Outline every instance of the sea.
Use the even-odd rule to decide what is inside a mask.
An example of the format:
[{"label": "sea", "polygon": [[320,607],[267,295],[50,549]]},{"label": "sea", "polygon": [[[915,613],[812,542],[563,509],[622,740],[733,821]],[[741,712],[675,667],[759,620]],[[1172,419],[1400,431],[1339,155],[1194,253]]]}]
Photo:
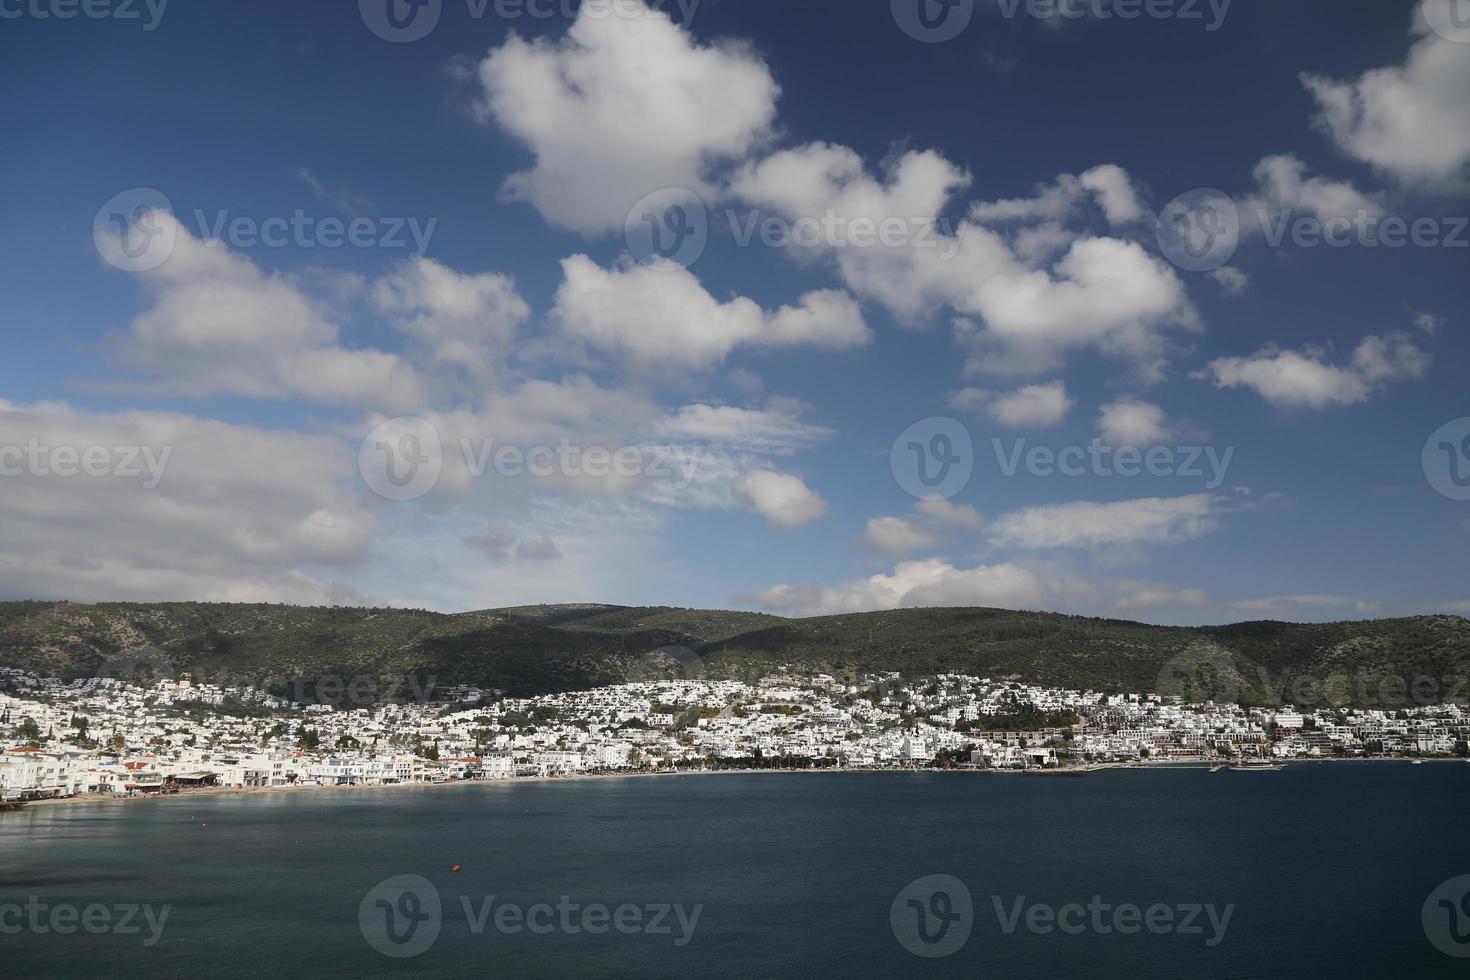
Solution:
[{"label": "sea", "polygon": [[0,814],[0,977],[336,977],[675,978],[1144,977],[1313,978],[1470,976],[1470,764],[1298,763],[1276,772],[1211,772],[1203,768],[1123,769],[1075,777],[950,773],[725,773],[184,797],[137,802],[39,806]]}]

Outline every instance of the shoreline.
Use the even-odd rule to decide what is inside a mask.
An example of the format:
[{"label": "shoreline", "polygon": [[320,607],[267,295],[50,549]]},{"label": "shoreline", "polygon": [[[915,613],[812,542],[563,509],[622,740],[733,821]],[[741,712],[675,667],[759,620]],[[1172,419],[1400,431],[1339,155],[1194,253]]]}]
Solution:
[{"label": "shoreline", "polygon": [[[1120,762],[1047,769],[987,769],[971,768],[933,769],[851,768],[767,769],[701,769],[628,772],[584,773],[556,776],[523,776],[498,779],[340,785],[298,785],[242,788],[209,787],[164,794],[126,796],[96,794],[28,801],[20,809],[45,806],[123,804],[229,796],[252,796],[272,794],[423,790],[611,779],[633,779],[684,776],[866,774],[879,775],[940,775],[1081,776],[1113,770],[1151,771],[1166,770],[1193,771],[1240,768],[1231,763],[1208,760],[1183,760],[1176,762]],[[1289,759],[1274,763],[1283,768],[1295,765],[1335,763],[1466,763],[1470,759],[1450,758],[1417,759],[1401,758],[1333,758],[1329,759]]]}]

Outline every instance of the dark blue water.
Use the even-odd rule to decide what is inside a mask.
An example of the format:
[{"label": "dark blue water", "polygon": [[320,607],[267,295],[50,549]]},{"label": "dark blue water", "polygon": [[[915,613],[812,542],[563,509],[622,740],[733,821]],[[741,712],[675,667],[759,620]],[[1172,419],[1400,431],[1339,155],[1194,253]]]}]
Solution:
[{"label": "dark blue water", "polygon": [[[0,977],[203,976],[682,977],[1294,977],[1468,976],[1470,959],[1452,959],[1431,946],[1420,918],[1427,895],[1447,879],[1470,873],[1470,765],[1298,764],[1280,772],[1116,771],[1079,778],[925,774],[767,774],[613,779],[334,793],[275,794],[36,808],[0,816]],[[1003,931],[993,905],[1088,903],[1095,895],[1108,904],[1235,906],[1227,930],[1212,948],[1205,934]],[[703,906],[687,945],[673,934],[498,931],[493,919],[476,935],[460,901],[480,910],[487,897],[525,909],[541,903]],[[379,881],[407,873],[429,879],[443,903],[438,937],[420,956],[393,960],[370,947],[358,918],[363,899]],[[947,958],[920,958],[896,940],[889,912],[901,889],[928,874],[959,878],[974,897],[969,941]],[[4,910],[32,899],[39,903],[114,908],[132,904],[172,907],[155,945],[143,920],[140,934],[40,933]]]}]

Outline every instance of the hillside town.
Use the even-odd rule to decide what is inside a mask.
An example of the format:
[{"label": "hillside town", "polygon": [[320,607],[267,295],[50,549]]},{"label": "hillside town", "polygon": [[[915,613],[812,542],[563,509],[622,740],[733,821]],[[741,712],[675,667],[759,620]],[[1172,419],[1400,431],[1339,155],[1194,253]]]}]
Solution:
[{"label": "hillside town", "polygon": [[1389,710],[1250,708],[1147,694],[1104,694],[957,675],[907,680],[892,672],[843,681],[825,674],[776,673],[754,682],[705,679],[657,680],[525,699],[501,698],[461,688],[448,700],[351,708],[291,701],[248,687],[219,686],[171,677],[143,687],[108,677],[67,682],[0,668],[0,802],[12,804],[57,798],[129,797],[212,789],[355,786],[718,769],[968,769],[1010,772],[1079,772],[1102,766],[1197,762],[1267,768],[1283,760],[1384,757],[1449,758],[1470,756],[1470,713],[1455,704]]}]

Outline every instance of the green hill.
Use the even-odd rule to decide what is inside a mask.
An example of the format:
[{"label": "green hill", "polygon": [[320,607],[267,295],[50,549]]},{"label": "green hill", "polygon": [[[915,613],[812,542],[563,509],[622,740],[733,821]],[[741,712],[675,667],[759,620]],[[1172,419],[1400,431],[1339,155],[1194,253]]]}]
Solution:
[{"label": "green hill", "polygon": [[[1161,627],[1116,620],[981,608],[917,609],[798,619],[746,612],[624,607],[590,604],[509,608],[457,614],[407,610],[236,604],[0,602],[0,665],[68,679],[126,672],[140,656],[150,668],[206,680],[229,679],[332,701],[344,700],[335,681],[359,680],[355,701],[405,696],[405,691],[468,685],[521,696],[580,689],[668,674],[751,679],[786,666],[852,677],[864,672],[898,671],[908,676],[952,672],[1108,691],[1148,691],[1253,703],[1383,703],[1404,685],[1401,701],[1470,700],[1459,678],[1470,676],[1470,620],[1449,616],[1316,624],[1261,622],[1202,628]],[[1382,677],[1403,678],[1382,689]]]}]

